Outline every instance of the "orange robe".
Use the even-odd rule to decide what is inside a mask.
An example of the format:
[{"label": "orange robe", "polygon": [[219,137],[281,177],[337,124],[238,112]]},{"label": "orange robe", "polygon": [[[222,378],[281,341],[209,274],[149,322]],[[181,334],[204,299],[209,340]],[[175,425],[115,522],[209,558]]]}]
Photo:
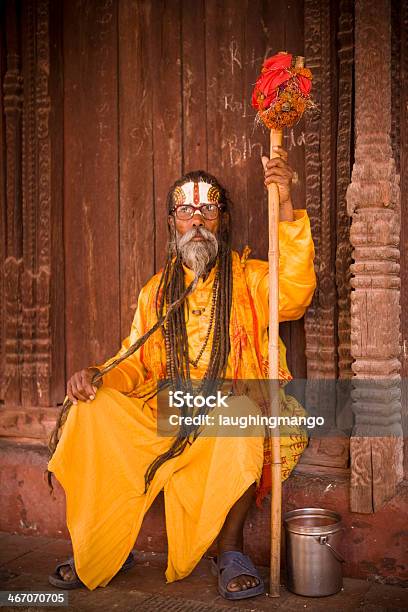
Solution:
[{"label": "orange robe", "polygon": [[[165,374],[165,356],[161,333],[157,331],[144,347],[106,375],[94,401],[90,404],[81,402],[71,408],[55,453],[48,466],[65,489],[67,522],[72,541],[76,570],[81,580],[91,589],[106,585],[120,568],[135,543],[144,516],[160,490],[164,490],[168,551],[167,581],[173,581],[188,575],[217,536],[230,509],[253,482],[260,482],[264,459],[264,439],[255,428],[244,436],[201,435],[178,456],[160,466],[146,494],[144,491],[144,474],[154,459],[170,447],[173,438],[157,436],[157,400],[140,400],[148,383]],[[237,254],[233,254],[233,314],[231,324],[231,351],[225,378],[260,378],[267,375],[268,341],[268,263],[257,260],[239,261]],[[314,250],[306,211],[295,211],[295,221],[280,223],[280,293],[279,308],[281,321],[301,318],[311,300],[315,286],[313,262]],[[205,281],[200,280],[196,290],[189,298],[186,324],[191,358],[196,358],[207,333],[214,276],[214,269]],[[141,291],[130,334],[124,341],[118,354],[122,353],[151,326],[154,319],[152,304],[158,281],[156,274]],[[291,431],[281,437],[283,478],[287,477],[297,461],[299,452],[294,453],[290,437]],[[231,415],[249,411],[255,404],[243,396],[230,399],[228,411]],[[192,374],[193,378],[200,379],[208,366],[212,338]],[[280,341],[280,370],[283,378],[289,378],[284,345]],[[289,414],[300,414],[302,409],[293,398],[287,401]],[[186,282],[191,279],[191,271],[185,268]],[[201,315],[194,315],[193,310],[204,310]]]}]

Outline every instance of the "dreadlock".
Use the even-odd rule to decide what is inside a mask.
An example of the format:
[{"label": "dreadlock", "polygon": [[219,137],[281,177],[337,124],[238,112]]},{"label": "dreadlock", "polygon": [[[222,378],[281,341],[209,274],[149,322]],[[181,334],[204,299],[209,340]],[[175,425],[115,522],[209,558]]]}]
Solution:
[{"label": "dreadlock", "polygon": [[[218,188],[221,195],[219,202],[222,207],[217,237],[218,243],[218,251],[216,263],[215,315],[211,354],[208,367],[199,387],[199,393],[205,396],[212,394],[219,388],[225,375],[230,348],[229,328],[232,296],[232,270],[229,201],[226,191],[212,175],[202,170],[198,170],[187,174],[174,183],[167,196],[167,204],[169,215],[173,210],[175,189],[189,182],[206,182]],[[173,391],[180,390],[191,393],[198,392],[193,386],[190,374],[190,366],[185,315],[184,307],[175,310],[162,328],[166,353],[166,364],[168,384]],[[162,274],[156,296],[156,307],[158,320],[162,318],[164,313],[185,291],[185,282],[181,256],[177,249],[174,226],[169,225],[170,237],[166,262]],[[195,440],[198,434],[199,426],[185,426],[185,419],[181,419],[182,424],[169,450],[157,457],[148,468],[145,475],[145,489],[146,491],[159,467],[171,458],[179,456],[190,442],[190,436]],[[182,416],[191,416],[193,409],[185,406],[181,408]],[[208,410],[205,403],[198,414],[205,414]]]}]

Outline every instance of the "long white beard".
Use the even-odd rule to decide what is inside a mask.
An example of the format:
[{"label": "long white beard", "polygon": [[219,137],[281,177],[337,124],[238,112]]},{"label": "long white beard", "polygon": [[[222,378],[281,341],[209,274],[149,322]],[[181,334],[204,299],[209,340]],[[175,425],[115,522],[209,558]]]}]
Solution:
[{"label": "long white beard", "polygon": [[[210,264],[216,259],[218,252],[218,242],[216,236],[203,227],[191,229],[183,235],[176,231],[178,248],[184,264],[192,270],[197,278],[205,274]],[[191,239],[200,234],[205,239],[202,241],[195,241]]]}]

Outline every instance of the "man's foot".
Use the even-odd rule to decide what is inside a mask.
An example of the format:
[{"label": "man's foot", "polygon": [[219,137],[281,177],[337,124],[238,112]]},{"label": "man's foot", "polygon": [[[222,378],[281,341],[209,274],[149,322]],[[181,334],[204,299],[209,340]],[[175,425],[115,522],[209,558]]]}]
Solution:
[{"label": "man's foot", "polygon": [[242,599],[256,596],[264,593],[264,585],[257,570],[248,556],[239,551],[228,550],[220,554],[217,559],[213,561],[213,571],[218,574],[218,589],[221,595],[227,599]]},{"label": "man's foot", "polygon": [[58,588],[67,589],[74,589],[83,587],[84,585],[77,575],[75,569],[74,560],[72,556],[71,558],[57,565],[53,574],[48,577],[49,583]]},{"label": "man's foot", "polygon": [[[226,587],[229,592],[235,592],[249,589],[250,588],[258,586],[260,583],[260,579],[250,575],[246,574],[242,574],[233,579],[228,583]],[[236,550],[234,551],[242,553],[242,550]],[[225,570],[222,568],[221,573]]]},{"label": "man's foot", "polygon": [[[84,585],[78,576],[75,570],[74,560],[72,557],[64,562],[57,565],[54,574],[49,576],[49,583],[58,588],[67,589],[74,589],[83,587]],[[133,553],[130,553],[119,571],[125,571],[131,569],[135,564],[135,559]]]}]

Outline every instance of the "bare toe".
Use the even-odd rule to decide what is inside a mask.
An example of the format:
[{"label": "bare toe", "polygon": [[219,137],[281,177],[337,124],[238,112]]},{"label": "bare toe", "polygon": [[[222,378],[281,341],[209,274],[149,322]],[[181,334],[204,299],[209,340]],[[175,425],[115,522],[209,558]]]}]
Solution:
[{"label": "bare toe", "polygon": [[74,580],[75,580],[76,576],[69,564],[63,566],[59,569],[59,573],[63,580],[67,582]]},{"label": "bare toe", "polygon": [[227,590],[231,592],[235,592],[249,589],[254,587],[259,584],[259,580],[254,577],[246,575],[242,575],[230,582],[227,587]]}]

